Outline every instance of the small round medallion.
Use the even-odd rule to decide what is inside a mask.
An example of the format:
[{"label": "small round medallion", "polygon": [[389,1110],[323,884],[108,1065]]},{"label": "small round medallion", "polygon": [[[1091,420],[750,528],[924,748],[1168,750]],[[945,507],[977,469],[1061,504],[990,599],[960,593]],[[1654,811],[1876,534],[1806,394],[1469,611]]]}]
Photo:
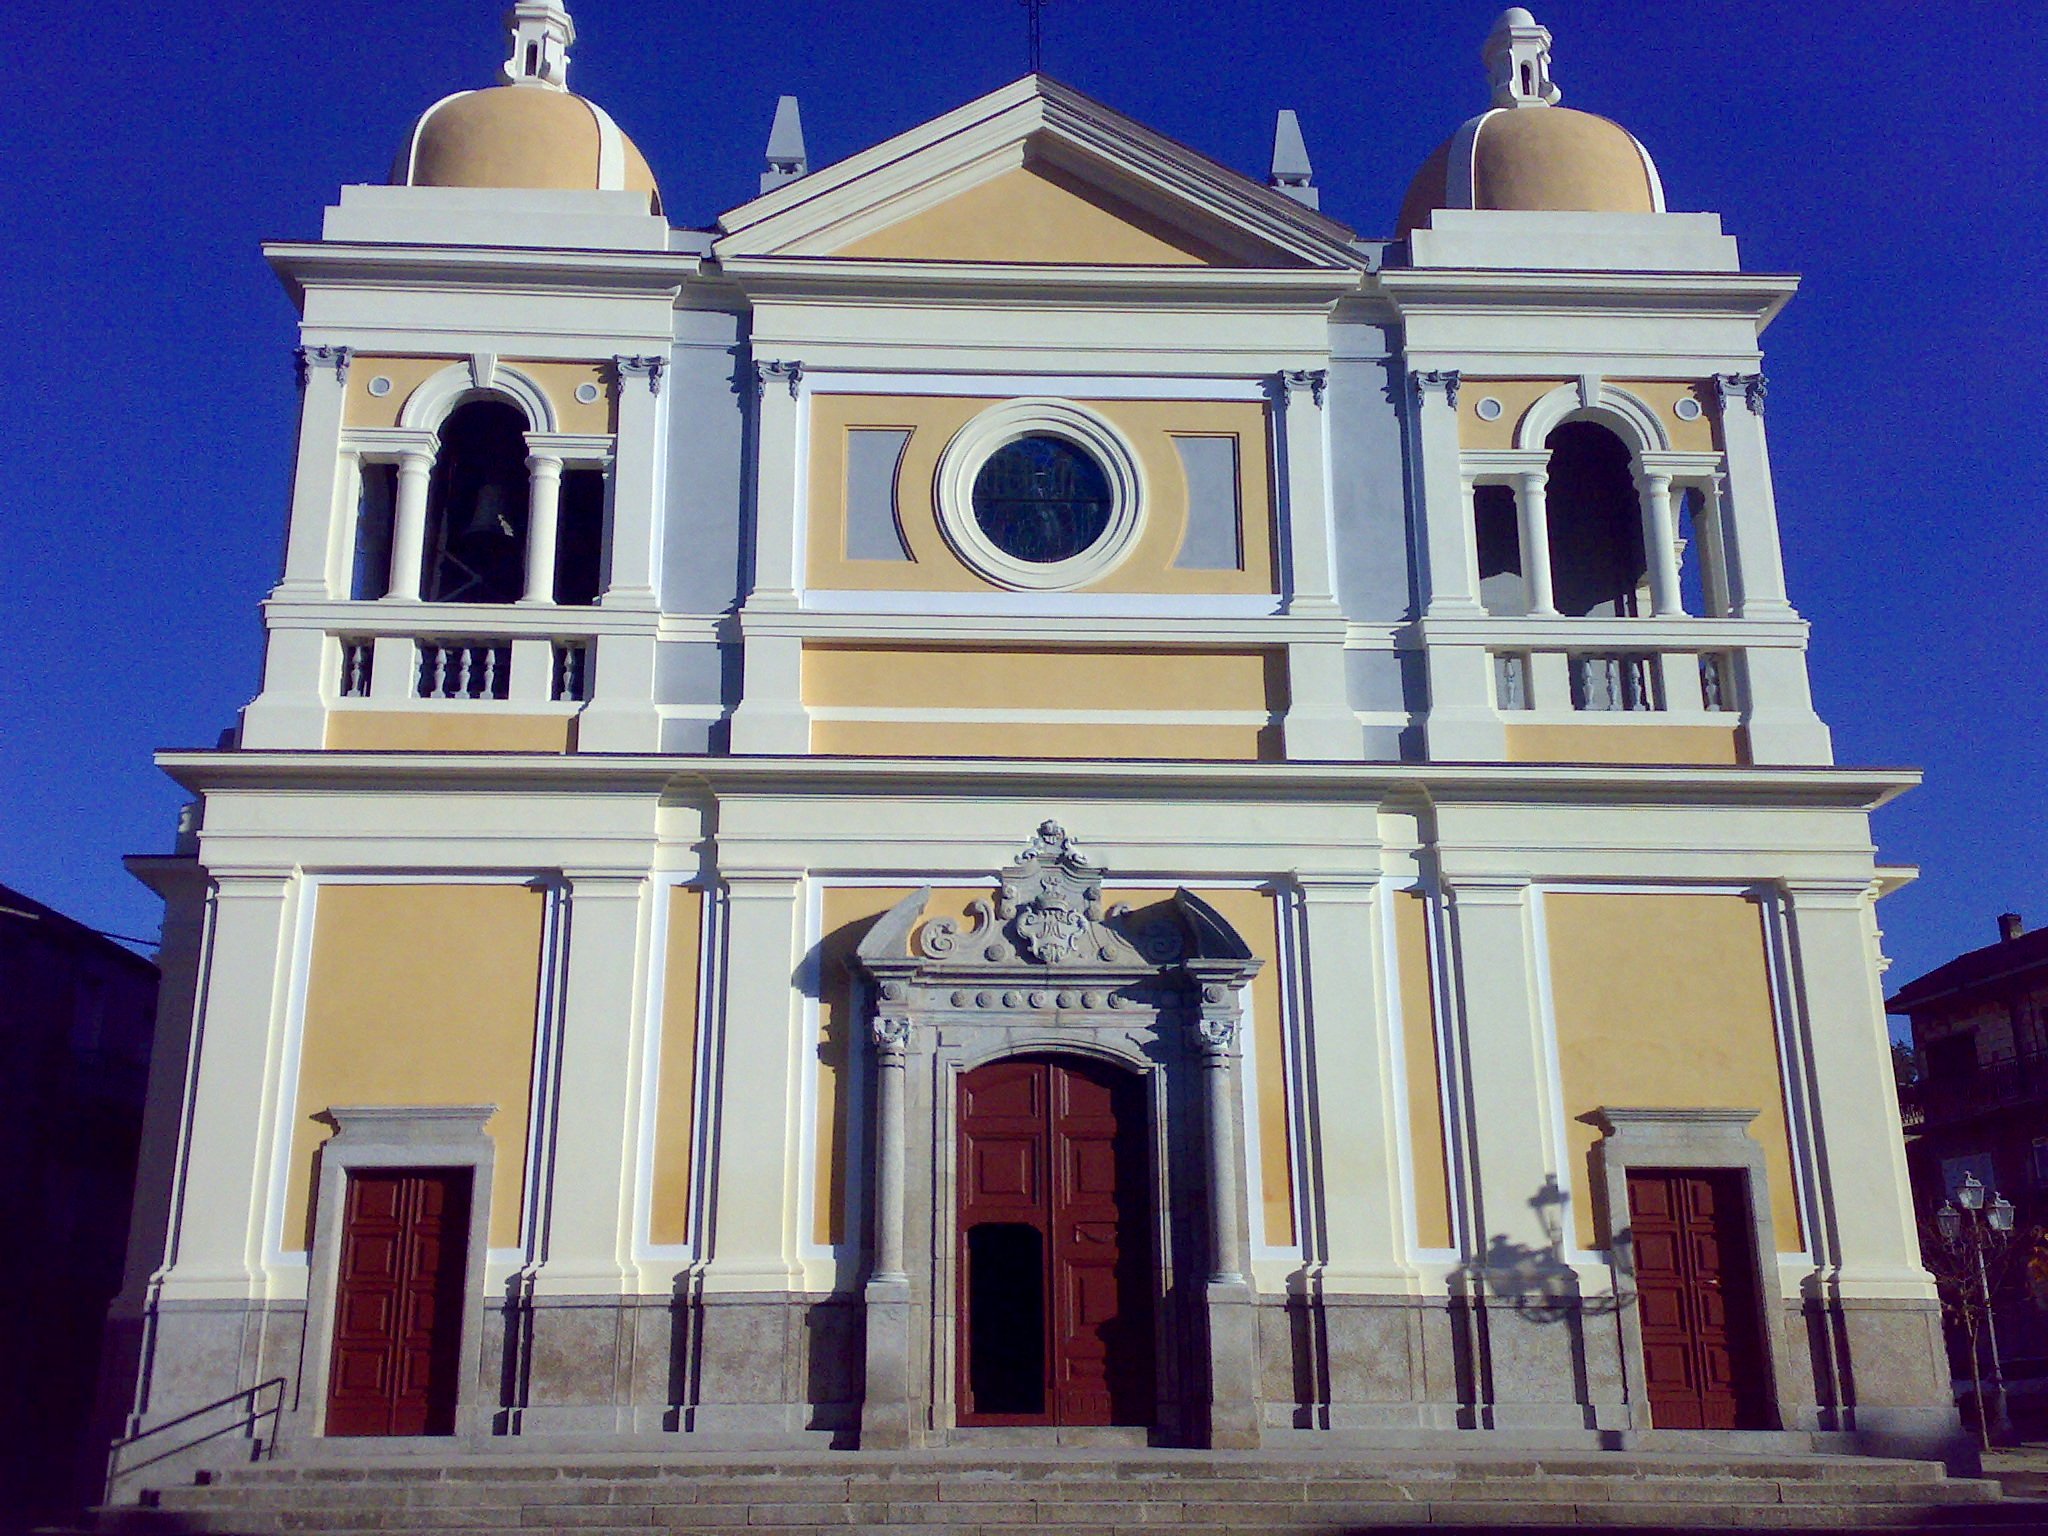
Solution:
[{"label": "small round medallion", "polygon": [[1478,400],[1475,410],[1480,419],[1491,422],[1497,420],[1502,416],[1504,409],[1503,403],[1497,398],[1489,396]]},{"label": "small round medallion", "polygon": [[600,393],[599,386],[594,382],[587,381],[578,385],[574,392],[574,397],[578,402],[586,405],[594,403],[598,400]]},{"label": "small round medallion", "polygon": [[1679,419],[1690,422],[1699,419],[1702,414],[1702,408],[1698,400],[1688,396],[1680,398],[1673,407],[1674,413]]},{"label": "small round medallion", "polygon": [[370,379],[367,386],[368,393],[374,397],[382,398],[389,395],[393,388],[393,382],[388,376],[378,375]]}]

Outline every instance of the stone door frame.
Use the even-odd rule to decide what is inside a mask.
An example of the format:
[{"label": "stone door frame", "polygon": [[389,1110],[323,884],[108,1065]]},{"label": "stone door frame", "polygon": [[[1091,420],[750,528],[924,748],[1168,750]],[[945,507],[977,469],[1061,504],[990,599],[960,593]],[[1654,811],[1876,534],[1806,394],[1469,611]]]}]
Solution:
[{"label": "stone door frame", "polygon": [[1779,1271],[1771,1199],[1763,1148],[1748,1131],[1760,1110],[1601,1107],[1587,1117],[1603,1134],[1591,1150],[1607,1213],[1607,1245],[1619,1307],[1619,1327],[1630,1430],[1654,1430],[1647,1394],[1641,1322],[1636,1291],[1633,1244],[1617,1239],[1629,1227],[1627,1179],[1631,1169],[1688,1169],[1738,1174],[1746,1196],[1753,1258],[1749,1277],[1762,1332],[1762,1365],[1771,1378],[1765,1398],[1778,1430],[1797,1427],[1799,1408],[1793,1384],[1796,1378]]},{"label": "stone door frame", "polygon": [[1245,987],[1261,963],[1216,911],[1186,890],[1175,891],[1169,916],[1138,929],[1132,916],[1100,907],[1101,874],[1053,823],[1047,823],[1003,878],[997,901],[974,903],[970,933],[948,919],[923,920],[930,888],[913,892],[874,925],[850,962],[870,1000],[874,1071],[870,1277],[864,1292],[867,1355],[860,1444],[875,1449],[945,1442],[956,1434],[959,1078],[985,1063],[1026,1054],[1089,1056],[1142,1076],[1148,1109],[1155,1315],[1155,1429],[1179,1439],[1228,1449],[1259,1444],[1258,1382],[1238,1040]]},{"label": "stone door frame", "polygon": [[339,1130],[321,1149],[312,1239],[308,1257],[308,1290],[303,1353],[294,1408],[285,1415],[284,1436],[294,1440],[324,1435],[348,1177],[350,1171],[377,1169],[452,1169],[469,1171],[471,1181],[453,1435],[438,1441],[486,1438],[497,1406],[495,1393],[485,1394],[482,1367],[485,1284],[496,1147],[484,1126],[496,1112],[496,1105],[450,1106],[332,1106],[327,1112]]}]

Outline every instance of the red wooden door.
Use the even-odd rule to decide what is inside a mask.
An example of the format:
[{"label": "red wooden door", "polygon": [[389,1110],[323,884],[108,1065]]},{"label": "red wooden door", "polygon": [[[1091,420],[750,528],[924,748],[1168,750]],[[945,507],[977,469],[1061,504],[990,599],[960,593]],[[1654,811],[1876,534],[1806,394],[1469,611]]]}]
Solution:
[{"label": "red wooden door", "polygon": [[1757,1304],[1757,1270],[1742,1176],[1733,1170],[1685,1171],[1630,1170],[1627,1185],[1647,1394],[1653,1426],[1664,1428],[1769,1428],[1768,1370]]},{"label": "red wooden door", "polygon": [[960,1403],[962,1424],[1144,1425],[1152,1418],[1153,1362],[1150,1247],[1140,1084],[1134,1076],[1103,1064],[1053,1059],[1014,1059],[991,1064],[965,1076],[960,1087],[959,1210]]},{"label": "red wooden door", "polygon": [[336,1436],[451,1434],[454,1426],[470,1210],[471,1174],[466,1170],[393,1169],[352,1172],[347,1178],[325,1432]]}]

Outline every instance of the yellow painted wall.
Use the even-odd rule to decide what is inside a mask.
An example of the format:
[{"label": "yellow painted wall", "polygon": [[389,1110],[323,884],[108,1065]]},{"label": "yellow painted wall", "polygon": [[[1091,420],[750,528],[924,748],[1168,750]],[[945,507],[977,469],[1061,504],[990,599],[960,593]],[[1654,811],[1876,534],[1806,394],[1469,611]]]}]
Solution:
[{"label": "yellow painted wall", "polygon": [[[1617,387],[1637,396],[1653,407],[1670,438],[1672,448],[1677,450],[1707,452],[1719,450],[1718,410],[1709,381],[1660,379],[1642,380],[1613,379],[1609,381]],[[1682,420],[1673,410],[1678,401],[1686,398],[1693,399],[1702,405],[1701,415],[1692,421]]]},{"label": "yellow painted wall", "polygon": [[1513,724],[1506,726],[1506,761],[1517,762],[1709,765],[1732,765],[1746,762],[1746,750],[1739,725],[1674,725],[1647,721],[1613,725]]},{"label": "yellow painted wall", "polygon": [[560,753],[574,750],[575,716],[461,712],[456,710],[338,709],[328,712],[324,745],[333,750],[440,752],[533,752]]},{"label": "yellow painted wall", "polygon": [[301,1251],[309,1241],[316,1152],[334,1130],[322,1117],[331,1106],[497,1104],[488,1129],[496,1148],[490,1240],[495,1247],[519,1242],[545,897],[539,890],[518,884],[328,885],[318,887],[283,1231],[285,1248]]},{"label": "yellow painted wall", "polygon": [[1544,899],[1564,1105],[1573,1171],[1582,1191],[1574,1217],[1581,1246],[1604,1247],[1608,1235],[1597,1222],[1589,1151],[1600,1133],[1580,1118],[1598,1107],[1758,1109],[1750,1133],[1764,1150],[1778,1249],[1789,1252],[1803,1248],[1797,1211],[1761,908],[1735,894],[1549,892]]},{"label": "yellow painted wall", "polygon": [[1394,923],[1410,1143],[1418,1242],[1425,1248],[1447,1248],[1452,1245],[1447,1162],[1443,1129],[1440,1064],[1437,1051],[1435,991],[1428,936],[1429,904],[1425,892],[1402,891],[1395,894]]},{"label": "yellow painted wall", "polygon": [[1263,760],[1283,755],[1276,720],[1288,707],[1285,656],[1279,649],[1116,649],[1104,647],[933,647],[871,643],[817,643],[803,648],[802,695],[806,707],[839,710],[989,710],[1027,715],[1047,709],[1243,712],[1250,719],[1228,723],[1133,722],[1117,724],[975,720],[819,719],[812,722],[812,751],[826,754]]},{"label": "yellow painted wall", "polygon": [[696,1118],[695,1073],[698,1040],[703,892],[694,887],[676,887],[670,892],[663,988],[649,1241],[655,1244],[681,1244],[689,1239],[690,1190]]},{"label": "yellow painted wall", "polygon": [[[1512,449],[1527,410],[1552,390],[1575,381],[1559,378],[1478,378],[1468,375],[1462,378],[1458,411],[1461,448],[1476,450]],[[1717,414],[1704,381],[1660,379],[1652,380],[1611,379],[1607,382],[1643,400],[1655,410],[1675,450],[1708,452],[1719,449]],[[1681,419],[1673,409],[1680,399],[1690,397],[1703,403],[1702,415],[1690,422]],[[1476,414],[1479,402],[1489,396],[1501,401],[1504,409],[1498,419],[1487,423]]]},{"label": "yellow painted wall", "polygon": [[1040,160],[1002,172],[832,252],[835,256],[871,259],[1090,265],[1269,265],[1272,258],[1254,259],[1241,239],[1235,259],[1214,236],[1223,233],[1177,226],[1063,169]]},{"label": "yellow painted wall", "polygon": [[[820,1200],[814,1213],[813,1240],[821,1245],[845,1242],[845,1171],[850,1136],[844,1082],[855,1020],[847,961],[874,921],[911,892],[912,887],[828,887],[822,894],[822,938],[819,950],[820,1017],[816,1184]],[[1252,1197],[1261,1202],[1268,1242],[1285,1246],[1294,1242],[1293,1191],[1285,1081],[1276,901],[1262,891],[1232,888],[1199,891],[1266,961],[1253,983],[1254,1047],[1263,1069],[1256,1084],[1260,1119],[1262,1186]],[[927,921],[948,915],[968,926],[965,914],[969,902],[992,896],[992,886],[935,888],[927,905]],[[1171,897],[1171,890],[1115,889],[1104,891],[1105,902],[1143,906]],[[921,942],[922,924],[912,942]]]},{"label": "yellow painted wall", "polygon": [[[397,426],[404,405],[425,381],[452,365],[466,365],[467,357],[358,354],[352,358],[344,393],[344,425],[353,428],[387,428]],[[613,390],[608,363],[598,362],[531,361],[507,358],[500,361],[533,379],[546,394],[556,414],[558,430],[569,433],[601,435],[613,431]],[[586,381],[598,384],[599,398],[587,405],[575,400],[575,388]],[[381,397],[369,393],[370,381],[380,376],[391,379],[394,388]]]},{"label": "yellow painted wall", "polygon": [[[1554,389],[1571,381],[1560,378],[1508,378],[1486,379],[1466,375],[1461,379],[1458,410],[1460,446],[1465,449],[1512,449],[1522,420],[1534,403]],[[1500,417],[1489,423],[1476,414],[1480,400],[1490,397],[1501,400],[1504,408]]]},{"label": "yellow painted wall", "polygon": [[[941,531],[935,504],[936,467],[947,444],[964,425],[996,401],[985,398],[853,395],[819,395],[812,400],[807,583],[814,588],[837,590],[1001,591],[956,558]],[[1254,401],[1078,401],[1117,427],[1131,444],[1144,477],[1143,527],[1129,556],[1086,591],[1182,594],[1276,592],[1271,454],[1267,408]],[[1237,438],[1243,547],[1242,570],[1185,570],[1174,567],[1185,536],[1189,499],[1185,470],[1173,438],[1180,435],[1228,436]],[[850,560],[845,557],[847,434],[860,428],[911,432],[897,466],[897,519],[911,555],[909,560]]]}]

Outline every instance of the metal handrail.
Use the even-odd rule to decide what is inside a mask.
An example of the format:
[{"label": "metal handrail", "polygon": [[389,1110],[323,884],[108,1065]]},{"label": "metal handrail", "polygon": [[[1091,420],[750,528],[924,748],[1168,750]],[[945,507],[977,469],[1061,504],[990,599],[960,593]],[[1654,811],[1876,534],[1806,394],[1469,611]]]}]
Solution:
[{"label": "metal handrail", "polygon": [[[255,1446],[251,1460],[266,1458],[274,1444],[281,1417],[286,1379],[279,1375],[114,1442],[109,1448],[103,1498],[110,1503],[116,1481],[227,1433],[252,1428],[266,1417],[271,1421],[269,1438],[254,1434]],[[248,1400],[248,1408],[237,1419],[180,1442],[147,1458],[125,1467],[119,1464],[122,1453],[136,1445],[203,1416],[213,1414],[241,1400]],[[275,1390],[275,1398],[268,1408],[260,1407],[255,1401],[258,1395]]]}]

